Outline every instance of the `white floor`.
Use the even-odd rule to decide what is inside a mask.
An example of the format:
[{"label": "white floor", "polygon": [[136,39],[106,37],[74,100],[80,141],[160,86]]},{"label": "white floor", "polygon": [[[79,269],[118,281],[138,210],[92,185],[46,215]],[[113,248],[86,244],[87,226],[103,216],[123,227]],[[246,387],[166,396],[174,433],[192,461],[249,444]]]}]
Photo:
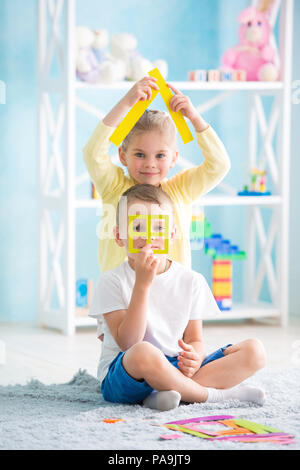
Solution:
[{"label": "white floor", "polygon": [[[0,356],[0,385],[16,384],[17,383],[24,384],[33,377],[46,384],[68,382],[79,369],[84,369],[92,375],[96,376],[97,365],[100,352],[101,343],[96,337],[96,329],[80,329],[73,337],[67,337],[56,331],[44,329],[29,325],[22,325],[0,324],[0,353],[5,343],[5,363],[3,364]],[[268,358],[268,368],[278,369],[288,367],[300,366],[300,320],[293,319],[287,328],[283,328],[269,321],[232,323],[209,323],[204,325],[204,335],[207,353],[229,343],[234,343],[250,337],[257,337],[264,343]]]}]

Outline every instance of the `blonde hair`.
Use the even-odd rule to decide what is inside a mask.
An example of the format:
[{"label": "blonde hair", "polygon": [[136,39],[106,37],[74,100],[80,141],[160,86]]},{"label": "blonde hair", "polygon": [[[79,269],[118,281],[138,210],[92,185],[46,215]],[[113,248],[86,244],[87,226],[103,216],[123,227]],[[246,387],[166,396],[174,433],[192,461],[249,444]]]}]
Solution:
[{"label": "blonde hair", "polygon": [[176,142],[176,129],[173,121],[168,113],[157,110],[146,110],[142,115],[135,125],[123,141],[121,146],[124,152],[126,152],[133,137],[139,134],[146,132],[153,131],[157,131],[162,133],[167,134]]}]

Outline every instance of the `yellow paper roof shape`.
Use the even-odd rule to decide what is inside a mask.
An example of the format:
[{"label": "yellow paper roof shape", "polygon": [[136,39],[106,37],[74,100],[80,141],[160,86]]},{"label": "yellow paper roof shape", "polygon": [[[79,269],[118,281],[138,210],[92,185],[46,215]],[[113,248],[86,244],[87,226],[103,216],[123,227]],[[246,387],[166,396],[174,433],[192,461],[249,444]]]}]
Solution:
[{"label": "yellow paper roof shape", "polygon": [[109,140],[117,146],[119,146],[148,107],[155,98],[159,92],[166,105],[182,139],[185,144],[193,140],[193,137],[185,120],[181,112],[180,111],[176,112],[172,111],[169,104],[173,95],[171,91],[168,87],[164,79],[157,68],[156,68],[148,72],[149,75],[157,79],[157,84],[160,91],[152,89],[152,95],[150,100],[138,101],[130,110],[111,136]]}]

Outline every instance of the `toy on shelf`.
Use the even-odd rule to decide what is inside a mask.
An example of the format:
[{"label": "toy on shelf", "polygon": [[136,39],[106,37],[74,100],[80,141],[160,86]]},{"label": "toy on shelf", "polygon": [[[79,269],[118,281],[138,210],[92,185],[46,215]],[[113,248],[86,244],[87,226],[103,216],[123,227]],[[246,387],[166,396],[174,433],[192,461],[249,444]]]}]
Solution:
[{"label": "toy on shelf", "polygon": [[76,75],[80,80],[91,84],[101,83],[111,83],[116,81],[123,80],[125,73],[125,66],[123,62],[110,57],[106,50],[109,42],[108,36],[108,32],[104,30],[93,31],[86,27],[81,26],[76,28],[77,45],[76,64]]},{"label": "toy on shelf", "polygon": [[137,45],[137,40],[132,34],[117,34],[112,36],[110,41],[108,31],[103,29],[94,31],[84,26],[80,26],[76,28],[77,45],[76,56],[76,74],[79,80],[90,84],[103,83],[113,83],[125,80],[138,80],[146,75],[147,71],[156,66],[160,71],[163,77],[166,78],[168,73],[168,67],[167,62],[161,59],[152,62],[145,58],[138,52]]},{"label": "toy on shelf", "polygon": [[204,216],[203,211],[197,214],[192,216],[191,233],[190,231],[191,248],[198,248],[204,245],[205,253],[213,257],[212,271],[212,292],[218,305],[221,310],[231,310],[232,306],[232,296],[233,292],[232,281],[232,275],[233,271],[232,264],[232,260],[242,260],[246,259],[246,252],[240,251],[237,245],[232,245],[229,239],[223,239],[222,234],[212,234],[211,225]]},{"label": "toy on shelf", "polygon": [[260,0],[256,7],[252,6],[242,11],[237,18],[240,24],[239,33],[239,43],[234,47],[228,50],[222,57],[222,67],[223,71],[245,70],[247,81],[276,81],[279,77],[279,68],[277,62],[277,50],[273,40],[270,18],[272,10],[275,6],[276,0]]},{"label": "toy on shelf", "polygon": [[159,59],[152,62],[141,55],[141,54],[138,50],[138,41],[134,35],[126,33],[118,34],[112,36],[110,44],[111,56],[117,60],[121,60],[125,67],[125,75],[123,79],[135,81],[139,80],[145,76],[150,69],[154,68],[158,68],[162,76],[166,79],[168,74],[168,66],[166,61],[162,59]]},{"label": "toy on shelf", "polygon": [[218,70],[208,70],[207,77],[208,81],[220,81],[221,77],[220,71]]},{"label": "toy on shelf", "polygon": [[193,70],[188,72],[188,80],[191,81],[202,81],[206,82],[207,80],[207,71],[202,69],[198,69],[200,70]]},{"label": "toy on shelf", "polygon": [[223,81],[221,82],[236,81],[246,81],[246,70],[224,70],[214,69],[208,70],[201,69],[197,70],[193,70],[188,72],[188,81],[212,82],[216,82]]},{"label": "toy on shelf", "polygon": [[238,192],[239,197],[240,196],[266,196],[271,195],[271,192],[266,190],[266,177],[267,173],[266,170],[259,170],[259,169],[255,167],[253,168],[252,168],[250,173],[251,177],[251,182],[250,189],[248,185],[245,185],[243,191]]},{"label": "toy on shelf", "polygon": [[76,282],[76,307],[75,311],[77,316],[88,316],[89,310],[91,304],[93,292],[93,281],[88,279],[78,279]]},{"label": "toy on shelf", "polygon": [[[231,415],[218,415],[214,416],[208,416],[193,418],[165,423],[164,427],[172,430],[177,431],[176,438],[182,437],[177,432],[187,433],[194,436],[209,440],[227,440],[241,442],[267,442],[279,444],[291,444],[295,443],[294,436],[271,427],[243,419],[238,419]],[[160,435],[160,439],[170,439],[172,434]]]}]

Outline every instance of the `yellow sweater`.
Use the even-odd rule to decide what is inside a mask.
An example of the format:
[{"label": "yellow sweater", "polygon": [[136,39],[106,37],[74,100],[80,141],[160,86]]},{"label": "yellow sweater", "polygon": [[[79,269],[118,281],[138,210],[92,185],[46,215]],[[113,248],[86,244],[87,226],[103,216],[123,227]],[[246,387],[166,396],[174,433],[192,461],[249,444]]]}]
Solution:
[{"label": "yellow sweater", "polygon": [[[198,145],[202,151],[204,162],[197,166],[179,172],[174,176],[161,182],[161,187],[170,197],[173,202],[174,208],[175,222],[177,229],[177,235],[170,249],[171,258],[191,268],[191,255],[189,235],[192,211],[192,202],[213,189],[224,177],[230,168],[230,161],[223,144],[213,129],[210,127],[200,133],[196,133]],[[114,240],[113,231],[115,224],[115,212],[120,196],[126,190],[136,182],[118,166],[113,164],[108,153],[110,144],[109,137],[116,128],[105,126],[101,120],[83,150],[84,160],[94,185],[102,199],[103,208],[102,217],[98,233],[99,241],[98,257],[100,268],[102,272],[112,269],[121,264],[127,257],[125,249],[118,246]]]}]

